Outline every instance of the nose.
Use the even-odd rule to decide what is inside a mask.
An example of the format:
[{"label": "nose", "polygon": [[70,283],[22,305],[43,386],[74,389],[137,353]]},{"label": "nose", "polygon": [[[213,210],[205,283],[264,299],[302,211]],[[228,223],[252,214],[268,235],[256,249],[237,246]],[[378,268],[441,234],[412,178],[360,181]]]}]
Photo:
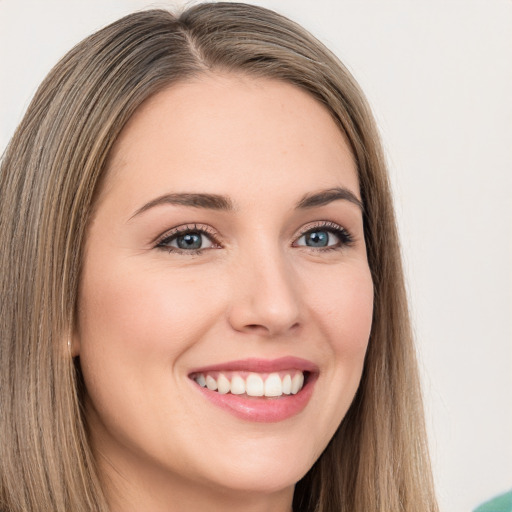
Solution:
[{"label": "nose", "polygon": [[268,337],[275,337],[293,333],[300,326],[302,310],[298,284],[290,263],[286,261],[284,257],[275,253],[262,255],[253,253],[251,257],[246,258],[232,275],[234,291],[228,315],[232,328],[240,332],[256,334]]}]

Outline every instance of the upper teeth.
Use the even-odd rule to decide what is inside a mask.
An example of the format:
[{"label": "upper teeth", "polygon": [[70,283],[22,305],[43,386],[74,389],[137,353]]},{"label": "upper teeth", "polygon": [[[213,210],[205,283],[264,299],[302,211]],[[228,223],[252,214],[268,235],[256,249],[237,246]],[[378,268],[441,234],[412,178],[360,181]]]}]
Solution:
[{"label": "upper teeth", "polygon": [[228,393],[240,395],[245,393],[250,396],[257,396],[276,397],[284,395],[296,394],[302,389],[304,382],[304,376],[303,372],[292,370],[293,371],[266,374],[239,372],[213,372],[205,374],[201,373],[193,375],[193,379],[201,386],[220,393],[224,394]]}]

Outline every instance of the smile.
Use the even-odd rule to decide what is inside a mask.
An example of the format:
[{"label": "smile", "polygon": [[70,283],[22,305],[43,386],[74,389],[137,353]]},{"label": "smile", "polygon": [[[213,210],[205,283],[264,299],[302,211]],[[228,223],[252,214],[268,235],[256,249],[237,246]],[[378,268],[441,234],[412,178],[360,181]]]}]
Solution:
[{"label": "smile", "polygon": [[279,372],[274,372],[269,374],[248,372],[211,372],[192,375],[193,380],[201,387],[205,387],[212,391],[216,391],[221,394],[247,395],[253,397],[279,397],[283,395],[295,395],[303,388],[305,377],[304,372],[296,370],[286,370]]},{"label": "smile", "polygon": [[197,390],[213,405],[243,420],[254,422],[278,422],[295,416],[305,409],[311,398],[319,373],[318,367],[309,361],[293,357],[286,357],[274,360],[248,359],[195,369],[189,375]]}]

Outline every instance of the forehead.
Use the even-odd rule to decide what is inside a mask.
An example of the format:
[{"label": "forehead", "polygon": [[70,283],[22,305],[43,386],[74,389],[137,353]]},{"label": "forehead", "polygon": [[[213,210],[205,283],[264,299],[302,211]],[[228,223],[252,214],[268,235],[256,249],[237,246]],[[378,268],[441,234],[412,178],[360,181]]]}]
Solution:
[{"label": "forehead", "polygon": [[129,195],[128,185],[132,180],[138,192],[149,183],[142,183],[141,178],[150,176],[162,187],[170,187],[175,191],[192,191],[198,187],[204,192],[229,192],[230,186],[243,180],[247,190],[256,190],[264,183],[272,182],[277,186],[292,187],[306,181],[316,182],[316,188],[339,185],[348,186],[358,193],[358,182],[355,163],[345,137],[327,109],[310,95],[296,86],[281,81],[229,74],[209,74],[176,84],[148,99],[134,114],[123,130],[112,151],[106,178],[105,191],[122,186]]}]

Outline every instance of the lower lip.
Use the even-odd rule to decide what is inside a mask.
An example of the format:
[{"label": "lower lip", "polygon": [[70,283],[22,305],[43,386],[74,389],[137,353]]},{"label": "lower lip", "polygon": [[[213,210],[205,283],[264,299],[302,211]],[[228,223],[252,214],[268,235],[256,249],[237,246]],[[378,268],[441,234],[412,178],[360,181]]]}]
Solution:
[{"label": "lower lip", "polygon": [[283,395],[279,397],[250,397],[246,395],[222,394],[200,386],[193,382],[197,389],[213,404],[239,418],[248,421],[269,423],[282,421],[298,414],[305,408],[311,398],[317,375],[309,374],[304,386],[296,395]]}]

